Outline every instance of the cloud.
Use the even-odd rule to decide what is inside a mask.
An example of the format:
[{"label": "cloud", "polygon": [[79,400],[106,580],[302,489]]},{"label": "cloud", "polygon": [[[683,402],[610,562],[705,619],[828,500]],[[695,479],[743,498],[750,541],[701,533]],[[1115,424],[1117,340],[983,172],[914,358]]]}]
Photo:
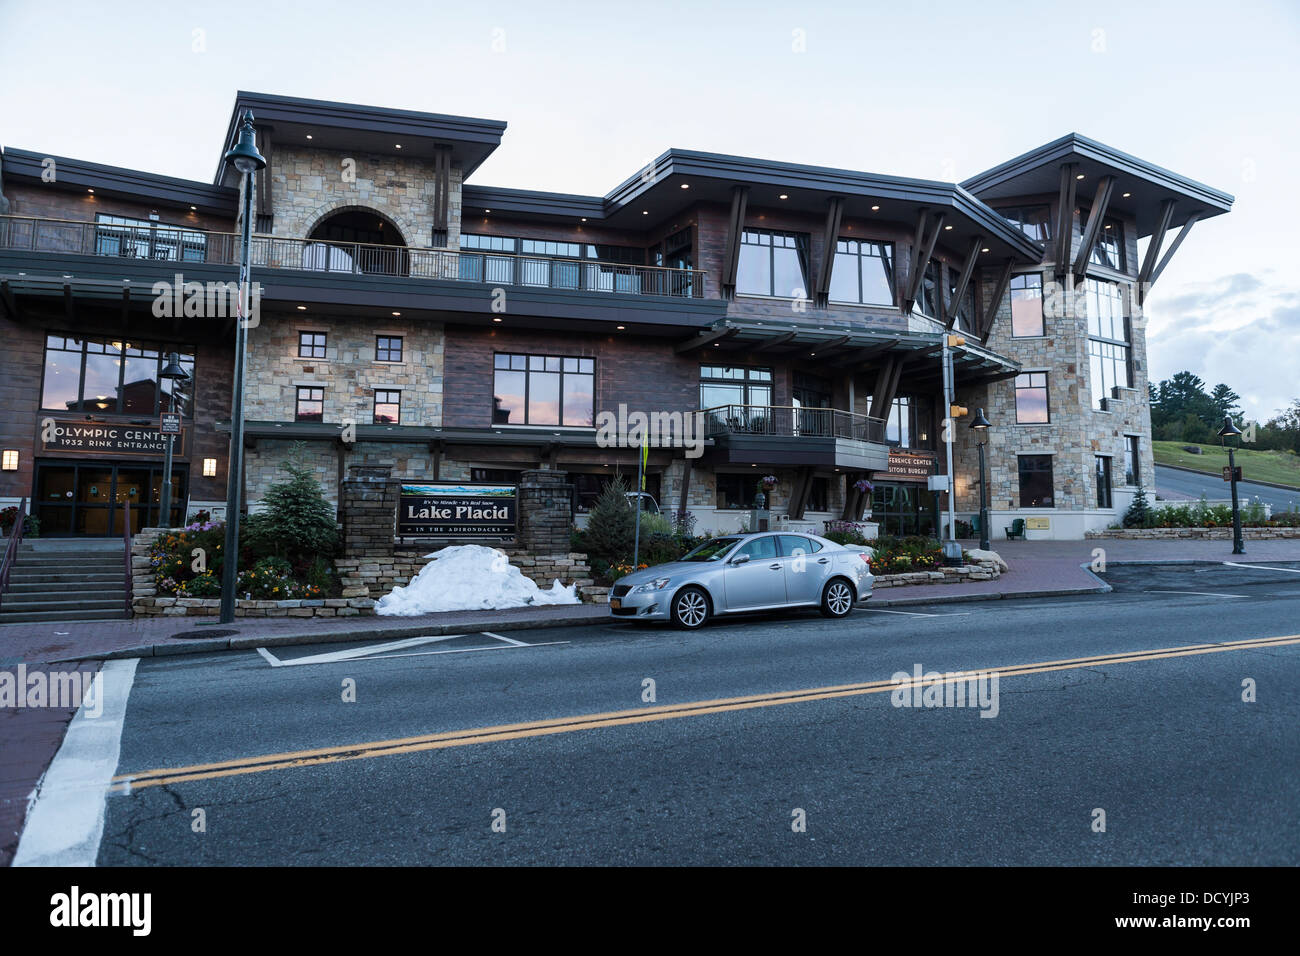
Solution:
[{"label": "cloud", "polygon": [[1294,290],[1243,272],[1183,286],[1175,294],[1162,298],[1156,292],[1147,306],[1149,379],[1155,383],[1185,369],[1204,379],[1209,387],[1224,382],[1241,395],[1246,418],[1265,421],[1300,396],[1300,295]]}]

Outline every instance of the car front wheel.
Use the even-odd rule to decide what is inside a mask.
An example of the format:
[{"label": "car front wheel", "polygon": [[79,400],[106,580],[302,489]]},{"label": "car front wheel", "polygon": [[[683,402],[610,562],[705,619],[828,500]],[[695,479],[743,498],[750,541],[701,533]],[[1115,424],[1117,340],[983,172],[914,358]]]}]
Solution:
[{"label": "car front wheel", "polygon": [[821,604],[821,611],[825,616],[835,618],[842,618],[848,615],[853,608],[854,594],[852,587],[847,581],[838,578],[829,582],[824,589]]},{"label": "car front wheel", "polygon": [[691,586],[683,589],[674,596],[671,606],[671,619],[677,627],[685,629],[696,629],[702,626],[708,619],[710,611],[708,596],[701,588]]}]

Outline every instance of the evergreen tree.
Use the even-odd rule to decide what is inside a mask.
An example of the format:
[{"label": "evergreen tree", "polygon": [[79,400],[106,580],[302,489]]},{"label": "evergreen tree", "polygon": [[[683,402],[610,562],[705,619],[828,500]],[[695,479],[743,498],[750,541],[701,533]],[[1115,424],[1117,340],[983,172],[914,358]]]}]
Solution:
[{"label": "evergreen tree", "polygon": [[604,487],[590,511],[584,537],[589,553],[609,563],[629,561],[632,556],[635,527],[635,513],[626,496],[628,488],[622,477],[616,477]]},{"label": "evergreen tree", "polygon": [[1217,419],[1228,417],[1236,418],[1239,414],[1241,397],[1225,384],[1216,385],[1210,395],[1210,400],[1215,410]]},{"label": "evergreen tree", "polygon": [[1144,488],[1139,484],[1134,498],[1122,519],[1122,523],[1125,528],[1146,528],[1151,526],[1153,519],[1153,514]]}]

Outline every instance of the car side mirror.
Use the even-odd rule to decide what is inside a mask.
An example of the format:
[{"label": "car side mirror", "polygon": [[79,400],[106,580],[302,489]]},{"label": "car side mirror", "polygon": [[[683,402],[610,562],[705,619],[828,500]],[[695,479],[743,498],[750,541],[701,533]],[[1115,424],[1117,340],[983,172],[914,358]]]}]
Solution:
[{"label": "car side mirror", "polygon": [[737,565],[749,562],[751,556],[748,554],[740,554],[732,559],[730,563],[734,565]]}]

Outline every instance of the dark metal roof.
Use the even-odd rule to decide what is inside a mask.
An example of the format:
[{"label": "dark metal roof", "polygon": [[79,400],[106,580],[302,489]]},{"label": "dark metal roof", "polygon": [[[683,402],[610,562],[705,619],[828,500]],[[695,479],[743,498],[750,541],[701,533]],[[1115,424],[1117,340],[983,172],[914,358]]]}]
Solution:
[{"label": "dark metal roof", "polygon": [[238,189],[131,169],[93,163],[77,159],[10,147],[2,151],[5,176],[9,179],[40,183],[45,169],[44,160],[54,160],[55,180],[45,185],[52,189],[82,192],[92,187],[97,195],[140,202],[149,205],[182,208],[188,212],[192,205],[200,212],[235,218],[238,199]]},{"label": "dark metal roof", "polygon": [[[499,144],[507,124],[502,121],[242,91],[238,92],[223,144],[222,155],[234,143],[237,124],[245,109],[252,110],[256,124],[274,126],[272,140],[306,145],[311,134],[310,147],[331,150],[352,150],[398,156],[427,158],[437,146],[451,146],[453,163],[460,165],[466,177],[475,170]],[[214,182],[234,182],[220,157]],[[402,150],[394,148],[400,141]]]},{"label": "dark metal roof", "polygon": [[1177,202],[1171,228],[1181,225],[1194,213],[1203,219],[1228,212],[1234,201],[1233,196],[1076,133],[1071,133],[964,181],[959,186],[987,202],[1020,197],[1057,194],[1060,180],[1059,166],[1067,162],[1078,164],[1078,172],[1086,176],[1079,184],[1081,200],[1086,201],[1097,181],[1103,175],[1116,176],[1116,185],[1109,206],[1111,212],[1132,217],[1137,221],[1139,236],[1150,235],[1155,229],[1162,202],[1169,198]]}]

